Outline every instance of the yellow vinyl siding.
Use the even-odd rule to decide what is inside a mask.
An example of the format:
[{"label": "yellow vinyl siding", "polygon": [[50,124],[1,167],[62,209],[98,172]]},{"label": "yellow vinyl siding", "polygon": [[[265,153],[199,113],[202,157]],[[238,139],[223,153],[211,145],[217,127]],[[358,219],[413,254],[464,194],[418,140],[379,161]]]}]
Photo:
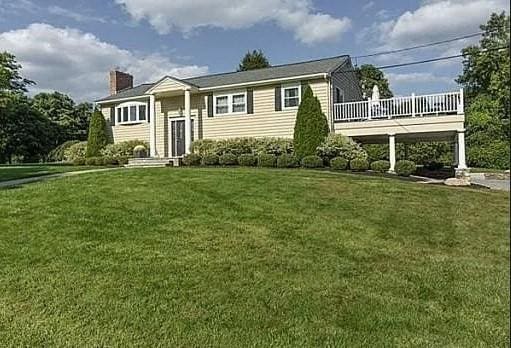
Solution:
[{"label": "yellow vinyl siding", "polygon": [[158,93],[167,92],[173,90],[183,90],[184,85],[170,79],[165,79],[156,86],[151,92],[154,93]]},{"label": "yellow vinyl siding", "polygon": [[[205,111],[203,119],[203,138],[212,139],[217,139],[239,137],[293,137],[294,127],[296,118],[297,108],[288,110],[279,111],[275,111],[275,85],[263,86],[254,88],[254,114],[230,115],[226,115],[211,117],[207,117]],[[317,80],[308,82],[312,89],[314,94],[319,98],[324,113],[328,115],[328,83],[324,80]]]}]

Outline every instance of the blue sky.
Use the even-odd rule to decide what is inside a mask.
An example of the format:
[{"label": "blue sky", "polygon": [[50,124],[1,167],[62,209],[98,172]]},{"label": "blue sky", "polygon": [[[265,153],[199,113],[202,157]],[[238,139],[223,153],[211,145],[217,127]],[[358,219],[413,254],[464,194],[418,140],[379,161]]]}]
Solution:
[{"label": "blue sky", "polygon": [[[345,54],[357,55],[410,46],[477,32],[480,24],[486,21],[492,11],[509,10],[508,0],[453,0],[383,1],[269,0],[136,0],[91,0],[87,1],[27,0],[0,0],[0,49],[13,52],[24,67],[22,74],[38,82],[31,92],[58,90],[69,94],[77,100],[91,100],[107,94],[107,72],[116,66],[134,74],[136,83],[151,82],[166,74],[183,77],[234,70],[245,52],[252,49],[263,49],[273,65]],[[461,70],[461,60],[387,70],[392,89],[399,95],[445,91],[458,88],[453,81]],[[357,60],[358,64],[368,63],[384,65],[454,54],[473,41],[467,40],[399,55],[389,55]]]}]

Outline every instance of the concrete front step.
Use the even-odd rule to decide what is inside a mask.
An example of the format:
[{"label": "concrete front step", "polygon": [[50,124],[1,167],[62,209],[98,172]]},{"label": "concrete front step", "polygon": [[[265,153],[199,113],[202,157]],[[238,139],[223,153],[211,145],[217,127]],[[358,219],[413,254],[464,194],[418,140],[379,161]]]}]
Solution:
[{"label": "concrete front step", "polygon": [[180,158],[132,158],[134,159],[129,159],[128,163],[125,167],[157,167],[176,166],[180,166]]}]

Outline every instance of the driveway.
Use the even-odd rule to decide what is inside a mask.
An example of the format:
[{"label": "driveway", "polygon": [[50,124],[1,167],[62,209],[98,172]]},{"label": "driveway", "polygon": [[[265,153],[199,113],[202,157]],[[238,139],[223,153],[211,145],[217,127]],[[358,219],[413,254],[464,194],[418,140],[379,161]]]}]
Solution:
[{"label": "driveway", "polygon": [[471,181],[472,183],[486,187],[491,189],[496,190],[510,191],[510,180],[508,179],[506,180],[488,179],[485,177],[484,173],[471,173],[470,175]]}]

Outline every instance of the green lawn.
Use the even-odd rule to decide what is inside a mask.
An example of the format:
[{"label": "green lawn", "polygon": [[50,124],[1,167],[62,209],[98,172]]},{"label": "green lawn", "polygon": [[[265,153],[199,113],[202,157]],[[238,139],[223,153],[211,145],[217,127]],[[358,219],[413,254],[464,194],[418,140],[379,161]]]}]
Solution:
[{"label": "green lawn", "polygon": [[0,182],[10,180],[47,175],[66,172],[91,169],[92,167],[77,166],[65,165],[23,165],[17,166],[14,165],[10,166],[0,166]]},{"label": "green lawn", "polygon": [[103,172],[33,184],[0,192],[0,346],[203,347],[215,346],[236,347],[317,347],[322,346],[359,347],[409,346],[424,347],[498,347],[509,346],[509,194],[471,189],[457,189],[372,177],[299,170],[160,168]]}]

